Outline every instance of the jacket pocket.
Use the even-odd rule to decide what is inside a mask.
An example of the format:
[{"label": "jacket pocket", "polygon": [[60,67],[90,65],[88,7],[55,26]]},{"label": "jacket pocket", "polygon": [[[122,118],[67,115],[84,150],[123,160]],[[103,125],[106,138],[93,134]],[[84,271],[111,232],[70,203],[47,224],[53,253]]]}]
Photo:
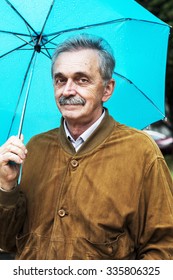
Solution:
[{"label": "jacket pocket", "polygon": [[86,259],[91,260],[99,260],[104,259],[104,260],[108,259],[112,260],[115,259],[119,260],[126,259],[134,259],[133,252],[133,247],[131,242],[128,236],[125,232],[123,232],[114,238],[109,241],[102,243],[94,243],[88,240],[86,240],[87,244],[88,244],[86,252]]}]

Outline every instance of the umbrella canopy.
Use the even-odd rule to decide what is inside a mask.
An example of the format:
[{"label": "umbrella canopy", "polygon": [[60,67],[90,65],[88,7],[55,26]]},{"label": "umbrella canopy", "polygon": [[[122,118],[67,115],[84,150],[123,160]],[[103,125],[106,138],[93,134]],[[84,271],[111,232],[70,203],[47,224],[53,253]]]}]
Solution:
[{"label": "umbrella canopy", "polygon": [[59,126],[60,116],[53,97],[53,89],[50,71],[52,54],[57,44],[68,37],[81,33],[87,33],[100,36],[107,40],[113,49],[116,60],[116,67],[114,75],[116,86],[113,96],[105,105],[116,120],[127,125],[141,129],[156,121],[164,118],[165,112],[165,73],[167,53],[167,47],[170,27],[165,23],[153,15],[133,0],[40,0],[1,0],[0,19],[0,116],[0,145],[4,142],[9,135],[18,133],[18,127],[22,127],[26,142],[35,134]]}]

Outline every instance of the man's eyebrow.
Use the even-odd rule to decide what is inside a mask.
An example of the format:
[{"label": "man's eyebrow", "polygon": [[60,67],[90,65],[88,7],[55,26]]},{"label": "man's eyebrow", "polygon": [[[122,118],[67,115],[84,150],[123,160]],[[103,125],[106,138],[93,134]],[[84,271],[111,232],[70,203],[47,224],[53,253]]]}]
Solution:
[{"label": "man's eyebrow", "polygon": [[75,75],[78,76],[76,75],[81,76],[85,76],[89,77],[89,74],[85,72],[79,71],[80,72],[75,72],[74,75]]},{"label": "man's eyebrow", "polygon": [[[80,71],[73,73],[73,76],[83,76],[90,77],[90,75],[88,73]],[[60,77],[65,77],[65,76],[62,72],[59,72],[55,73],[53,77],[55,78]]]},{"label": "man's eyebrow", "polygon": [[54,74],[53,78],[62,77],[64,77],[63,73],[59,72],[58,72]]}]

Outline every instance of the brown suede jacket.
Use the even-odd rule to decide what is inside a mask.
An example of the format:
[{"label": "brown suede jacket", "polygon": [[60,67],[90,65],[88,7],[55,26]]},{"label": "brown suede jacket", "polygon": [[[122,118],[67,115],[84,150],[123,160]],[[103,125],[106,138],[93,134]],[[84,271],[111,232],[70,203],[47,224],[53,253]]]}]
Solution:
[{"label": "brown suede jacket", "polygon": [[63,127],[35,136],[28,144],[28,156],[24,164],[21,185],[11,192],[0,192],[0,248],[11,251],[16,251],[16,259],[78,259],[85,260],[116,259],[120,260],[133,259],[173,259],[173,183],[168,169],[163,157],[155,143],[145,133],[117,123],[107,113],[102,122],[90,137],[76,153],[72,145],[66,137]]}]

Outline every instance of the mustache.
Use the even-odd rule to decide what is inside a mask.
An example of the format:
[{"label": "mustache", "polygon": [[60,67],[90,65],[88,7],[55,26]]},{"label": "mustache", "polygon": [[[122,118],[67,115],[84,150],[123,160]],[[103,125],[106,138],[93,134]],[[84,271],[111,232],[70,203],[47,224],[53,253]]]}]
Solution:
[{"label": "mustache", "polygon": [[71,96],[68,97],[62,96],[59,98],[59,104],[62,105],[85,105],[86,101],[85,99],[81,97]]}]

